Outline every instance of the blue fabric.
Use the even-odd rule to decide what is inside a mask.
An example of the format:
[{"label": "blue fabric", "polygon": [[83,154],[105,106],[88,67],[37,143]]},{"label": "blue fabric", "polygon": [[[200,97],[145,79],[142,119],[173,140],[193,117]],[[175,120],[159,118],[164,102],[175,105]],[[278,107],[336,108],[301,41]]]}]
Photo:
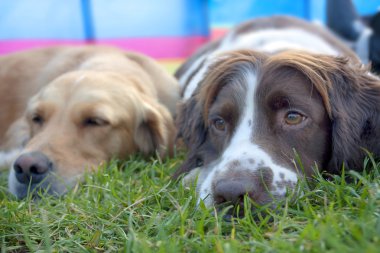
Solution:
[{"label": "blue fabric", "polygon": [[[311,20],[325,20],[325,0],[0,0],[0,39],[67,39],[71,40],[102,39],[112,39],[138,37],[163,37],[208,36],[209,27],[226,24],[232,25],[250,18],[278,14],[292,15]],[[373,14],[380,5],[380,0],[354,0],[360,14]]]},{"label": "blue fabric", "polygon": [[[325,22],[326,13],[325,12],[326,0],[209,0],[210,4],[210,21],[212,25],[217,26],[233,25],[240,22],[251,18],[283,14],[295,16],[306,19],[307,20]],[[380,6],[380,0],[354,0],[355,5],[360,15],[369,15],[375,13]]]},{"label": "blue fabric", "polygon": [[0,0],[0,39],[79,39],[84,38],[84,32],[82,22],[82,16],[80,4],[80,1],[76,0],[4,0]]},{"label": "blue fabric", "polygon": [[96,30],[95,30],[96,36],[100,38],[137,37],[149,37],[182,36],[208,35],[208,25],[207,12],[208,10],[207,1],[203,0],[139,0],[135,1],[117,0],[97,0],[93,2],[93,12]]},{"label": "blue fabric", "polygon": [[209,29],[207,16],[208,10],[207,1],[201,0],[95,0],[0,0],[0,39],[80,39],[95,38],[106,39],[130,37],[153,37],[184,36],[208,36]]},{"label": "blue fabric", "polygon": [[222,25],[235,24],[254,17],[260,17],[272,15],[284,14],[301,17],[302,18],[309,18],[309,9],[307,8],[309,5],[309,0],[210,0],[210,4],[211,14],[210,18],[212,23],[217,26]]}]

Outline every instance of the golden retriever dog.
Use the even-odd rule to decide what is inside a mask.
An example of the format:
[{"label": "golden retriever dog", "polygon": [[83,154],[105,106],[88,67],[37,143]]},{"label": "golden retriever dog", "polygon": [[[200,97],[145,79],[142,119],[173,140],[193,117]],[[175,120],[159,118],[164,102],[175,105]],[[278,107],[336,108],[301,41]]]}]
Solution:
[{"label": "golden retriever dog", "polygon": [[139,152],[145,155],[157,154],[161,157],[172,154],[175,132],[173,119],[179,94],[177,81],[158,64],[153,60],[140,54],[122,51],[112,47],[88,46],[86,47],[56,47],[39,49],[7,55],[0,58],[0,167],[12,164],[9,176],[9,191],[19,198],[24,198],[30,192],[36,193],[40,190],[53,195],[62,195],[77,182],[86,170],[94,170],[101,164],[113,158],[122,159]]}]

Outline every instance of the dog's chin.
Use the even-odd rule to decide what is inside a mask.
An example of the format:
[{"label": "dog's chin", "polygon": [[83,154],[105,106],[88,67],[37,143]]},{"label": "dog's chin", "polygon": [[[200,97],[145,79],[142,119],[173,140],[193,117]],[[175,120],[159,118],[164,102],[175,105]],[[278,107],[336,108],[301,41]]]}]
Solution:
[{"label": "dog's chin", "polygon": [[8,187],[9,191],[19,199],[23,199],[29,197],[35,199],[39,199],[41,196],[46,195],[57,197],[65,195],[67,192],[77,184],[79,179],[73,180],[66,180],[59,178],[52,174],[47,177],[41,182],[37,184],[22,184],[16,179],[14,170],[11,170],[9,175],[8,182]]}]

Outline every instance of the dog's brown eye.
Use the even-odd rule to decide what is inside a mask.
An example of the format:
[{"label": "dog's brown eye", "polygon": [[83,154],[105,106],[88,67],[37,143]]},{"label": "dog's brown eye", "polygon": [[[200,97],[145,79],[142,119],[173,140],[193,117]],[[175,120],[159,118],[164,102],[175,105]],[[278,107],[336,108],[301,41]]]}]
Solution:
[{"label": "dog's brown eye", "polygon": [[34,116],[33,114],[32,121],[33,122],[36,124],[42,125],[44,120],[43,120],[42,116],[41,116],[37,114],[35,114]]},{"label": "dog's brown eye", "polygon": [[108,125],[108,121],[107,121],[103,119],[94,117],[95,118],[86,118],[83,122],[83,126],[103,126]]},{"label": "dog's brown eye", "polygon": [[293,111],[289,112],[288,112],[285,117],[285,123],[289,125],[296,125],[301,123],[306,117],[303,115],[297,112]]},{"label": "dog's brown eye", "polygon": [[221,118],[218,118],[214,120],[213,123],[214,126],[216,130],[221,131],[225,131],[226,129],[226,125],[225,121]]}]

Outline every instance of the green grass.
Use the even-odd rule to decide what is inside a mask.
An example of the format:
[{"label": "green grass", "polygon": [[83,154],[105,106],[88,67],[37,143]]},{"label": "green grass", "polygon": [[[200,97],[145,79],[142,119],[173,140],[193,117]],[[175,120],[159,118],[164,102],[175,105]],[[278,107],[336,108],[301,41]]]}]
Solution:
[{"label": "green grass", "polygon": [[[366,172],[360,173],[346,172],[347,175],[336,176],[327,181],[319,175],[311,182],[301,182],[300,187],[303,191],[303,195],[293,202],[289,196],[277,210],[262,210],[231,221],[224,220],[223,213],[218,213],[201,205],[197,206],[196,195],[193,188],[189,189],[183,187],[177,182],[170,182],[170,176],[179,165],[182,159],[172,159],[164,162],[134,158],[129,161],[112,163],[95,173],[86,175],[85,181],[61,198],[43,197],[38,202],[28,199],[20,201],[14,199],[7,191],[6,172],[0,175],[0,247],[2,252],[36,252],[40,251],[55,252],[112,252],[116,251],[135,252],[280,252],[380,252],[380,166],[369,159],[365,161]],[[251,204],[247,201],[247,209]]]}]

